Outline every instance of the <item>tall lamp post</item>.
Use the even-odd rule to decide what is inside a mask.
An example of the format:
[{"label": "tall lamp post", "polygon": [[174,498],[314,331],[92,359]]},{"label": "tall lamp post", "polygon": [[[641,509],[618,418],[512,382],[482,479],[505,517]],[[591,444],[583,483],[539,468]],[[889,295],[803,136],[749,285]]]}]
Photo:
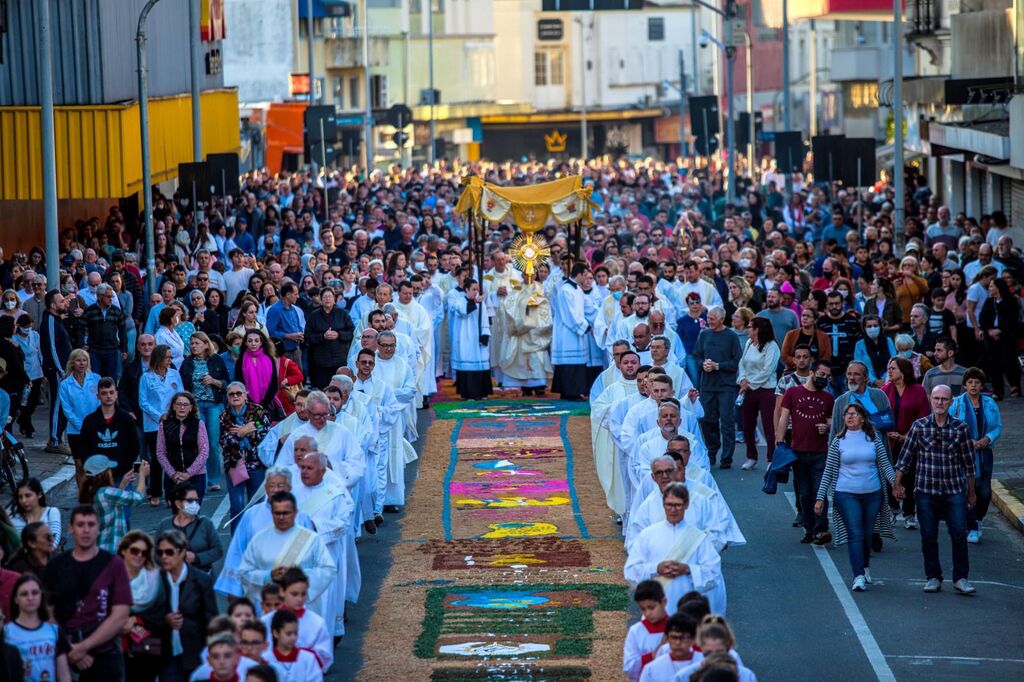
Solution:
[{"label": "tall lamp post", "polygon": [[155,293],[156,288],[155,265],[155,249],[152,207],[150,143],[148,125],[148,89],[146,21],[151,10],[159,0],[148,0],[139,17],[136,38],[137,46],[138,90],[142,162],[142,187],[144,210],[147,276],[149,294]]},{"label": "tall lamp post", "polygon": [[199,0],[188,0],[189,26],[191,98],[193,157],[193,162],[201,162],[203,158],[201,121],[200,64],[200,13]]},{"label": "tall lamp post", "polygon": [[905,202],[904,172],[903,103],[903,56],[902,51],[903,35],[902,0],[894,0],[893,39],[894,70],[893,107],[894,129],[894,160],[893,164],[894,198],[894,230],[900,248],[905,244],[905,235],[903,229]]},{"label": "tall lamp post", "polygon": [[[581,163],[585,165],[588,157],[588,131],[587,108],[587,65],[585,55],[585,26],[582,18],[578,17],[574,20],[580,27],[580,62],[581,104],[580,134],[581,136]],[[593,19],[591,19],[591,28],[592,26]]]},{"label": "tall lamp post", "polygon": [[715,38],[705,30],[701,35],[700,45],[705,47],[709,44],[713,44],[724,52],[727,60],[726,79],[726,106],[724,131],[726,143],[728,161],[726,168],[726,203],[733,203],[735,199],[735,180],[733,176],[735,167],[735,134],[734,111],[734,75],[735,47],[727,45]]},{"label": "tall lamp post", "polygon": [[56,174],[53,90],[52,79],[51,30],[50,6],[48,0],[44,0],[38,4],[39,20],[38,49],[39,53],[39,83],[41,106],[41,142],[45,232],[45,249],[47,282],[49,287],[59,287],[59,269],[58,204]]}]

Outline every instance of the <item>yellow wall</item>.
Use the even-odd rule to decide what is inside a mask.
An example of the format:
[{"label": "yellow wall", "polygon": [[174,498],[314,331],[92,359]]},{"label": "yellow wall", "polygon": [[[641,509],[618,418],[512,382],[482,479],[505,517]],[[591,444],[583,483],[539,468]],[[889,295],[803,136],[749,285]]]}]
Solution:
[{"label": "yellow wall", "polygon": [[[141,141],[138,103],[73,107],[56,107],[55,112],[55,140],[58,195],[59,199],[85,199],[128,196],[141,190],[142,181]],[[0,200],[42,200],[40,114],[39,107],[0,107]],[[178,164],[192,160],[191,96],[182,95],[149,100],[149,120],[152,179],[156,183],[176,177]],[[237,152],[240,146],[237,94],[234,90],[203,91],[201,99],[204,154]]]}]

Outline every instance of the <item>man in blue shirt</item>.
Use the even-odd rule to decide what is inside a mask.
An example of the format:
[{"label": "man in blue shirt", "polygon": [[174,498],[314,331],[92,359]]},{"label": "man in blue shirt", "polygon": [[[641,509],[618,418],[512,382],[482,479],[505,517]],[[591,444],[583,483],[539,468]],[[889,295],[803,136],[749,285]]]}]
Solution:
[{"label": "man in blue shirt", "polygon": [[279,300],[268,309],[266,315],[266,324],[268,332],[271,338],[279,338],[283,340],[286,356],[301,365],[301,354],[300,345],[303,340],[303,331],[305,327],[305,321],[303,313],[295,304],[298,299],[298,286],[287,280],[281,287]]}]

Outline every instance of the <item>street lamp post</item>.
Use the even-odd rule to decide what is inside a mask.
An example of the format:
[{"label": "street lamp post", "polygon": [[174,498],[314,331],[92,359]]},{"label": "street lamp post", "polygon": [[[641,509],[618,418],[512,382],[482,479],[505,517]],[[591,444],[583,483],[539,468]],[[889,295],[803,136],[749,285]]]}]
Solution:
[{"label": "street lamp post", "polygon": [[735,181],[734,177],[735,159],[734,89],[734,75],[735,47],[724,43],[712,36],[705,29],[700,37],[702,46],[713,44],[724,52],[727,60],[726,77],[726,105],[724,130],[728,160],[725,168],[727,203],[732,203],[735,199]]},{"label": "street lamp post", "polygon": [[308,74],[309,91],[308,96],[310,107],[314,106],[315,102],[314,83],[314,58],[313,35],[314,28],[313,15],[313,4],[312,0],[307,0],[306,4],[307,50]]},{"label": "street lamp post", "polygon": [[199,0],[188,0],[189,20],[190,75],[191,79],[191,100],[193,155],[193,162],[201,162],[203,158],[202,143],[200,92],[200,15]]},{"label": "street lamp post", "polygon": [[903,100],[903,76],[902,45],[903,39],[902,0],[894,0],[893,41],[894,69],[894,84],[892,101],[894,124],[894,161],[893,166],[894,196],[894,229],[897,239],[897,243],[901,248],[906,243],[903,229],[905,202],[904,173]]},{"label": "street lamp post", "polygon": [[38,38],[41,117],[40,123],[44,206],[46,271],[48,287],[59,287],[59,269],[58,204],[56,175],[53,88],[52,82],[51,23],[49,1],[39,2],[39,34]]},{"label": "street lamp post", "polygon": [[365,105],[364,110],[364,143],[362,149],[364,158],[362,160],[365,171],[369,179],[370,167],[374,159],[372,140],[373,129],[369,56],[368,15],[368,5],[367,0],[361,0],[359,9],[362,28],[362,51]]},{"label": "street lamp post", "polygon": [[580,62],[581,104],[580,134],[581,136],[581,163],[585,165],[588,157],[587,100],[587,96],[586,81],[587,73],[584,42],[585,38],[585,26],[581,18],[576,18],[575,21],[580,27]]},{"label": "street lamp post", "polygon": [[434,75],[433,18],[433,7],[432,0],[425,0],[427,15],[428,13],[428,55],[429,89],[430,128],[429,161],[432,168],[436,160],[436,128],[435,105]]},{"label": "street lamp post", "polygon": [[754,114],[755,109],[754,104],[752,53],[752,40],[749,32],[745,31],[744,36],[746,51],[746,79],[747,107],[749,120],[748,143],[748,160],[751,178],[754,179],[755,169],[755,157],[756,143],[755,139],[756,129]]},{"label": "street lamp post", "polygon": [[142,163],[142,188],[144,211],[147,270],[147,282],[150,295],[155,292],[156,283],[155,270],[155,249],[152,207],[150,143],[148,125],[148,90],[146,21],[151,10],[159,0],[148,0],[139,17],[136,37],[137,47],[138,81],[138,90]]}]

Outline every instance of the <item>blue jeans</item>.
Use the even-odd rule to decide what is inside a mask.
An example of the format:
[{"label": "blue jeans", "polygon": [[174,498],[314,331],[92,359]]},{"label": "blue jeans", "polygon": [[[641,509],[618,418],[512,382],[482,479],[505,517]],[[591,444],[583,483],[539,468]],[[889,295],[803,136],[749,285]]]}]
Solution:
[{"label": "blue jeans", "polygon": [[121,361],[120,350],[89,350],[89,353],[92,371],[101,377],[108,377],[113,378],[115,382],[119,381],[121,369]]},{"label": "blue jeans", "polygon": [[882,502],[882,493],[880,489],[867,493],[856,493],[836,491],[834,497],[834,504],[847,530],[849,558],[854,577],[863,575],[865,568],[869,566],[871,549],[870,542],[872,530]]},{"label": "blue jeans", "polygon": [[953,567],[953,581],[968,577],[969,571],[968,545],[966,538],[966,528],[968,512],[965,493],[941,495],[927,493],[917,490],[917,515],[921,536],[926,578],[943,580],[942,570],[938,552],[938,528],[940,520],[945,520],[952,545]]},{"label": "blue jeans", "polygon": [[238,516],[252,496],[256,494],[262,486],[266,475],[266,468],[260,467],[254,470],[249,470],[249,479],[235,486],[231,482],[229,477],[227,481],[231,520],[231,530],[233,535],[239,520]]},{"label": "blue jeans", "polygon": [[[200,504],[203,500],[206,492],[206,486],[207,474],[203,473],[191,477],[188,482],[194,486],[197,492]],[[176,484],[172,478],[163,473],[162,480],[164,493],[167,499],[170,500],[174,491]],[[160,467],[158,461],[156,466]]]},{"label": "blue jeans", "polygon": [[993,472],[993,452],[990,448],[975,452],[975,480],[976,506],[968,511],[968,530],[977,530],[980,522],[984,518],[991,503],[992,495],[991,481]]},{"label": "blue jeans", "polygon": [[221,485],[221,478],[223,474],[223,467],[220,442],[220,418],[225,409],[222,403],[211,401],[198,401],[199,416],[206,426],[209,444],[209,454],[206,467],[209,485]]}]

